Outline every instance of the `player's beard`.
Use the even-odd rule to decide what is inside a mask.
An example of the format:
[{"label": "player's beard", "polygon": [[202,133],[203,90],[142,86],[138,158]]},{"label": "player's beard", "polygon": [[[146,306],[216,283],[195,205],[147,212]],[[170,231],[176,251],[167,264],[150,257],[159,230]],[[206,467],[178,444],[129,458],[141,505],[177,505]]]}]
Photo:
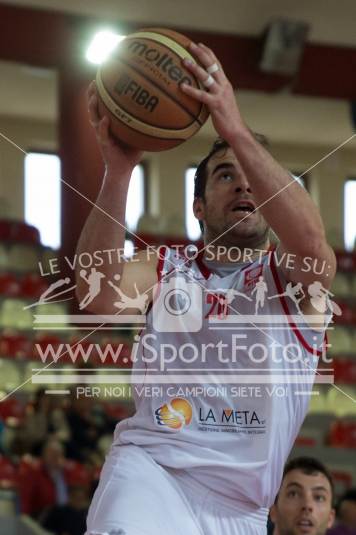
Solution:
[{"label": "player's beard", "polygon": [[250,229],[241,229],[240,226],[235,226],[227,225],[223,228],[210,222],[206,224],[205,237],[205,242],[207,246],[210,243],[214,243],[214,246],[218,246],[246,248],[256,249],[263,248],[269,240],[269,234],[270,228],[264,220],[256,226]]}]

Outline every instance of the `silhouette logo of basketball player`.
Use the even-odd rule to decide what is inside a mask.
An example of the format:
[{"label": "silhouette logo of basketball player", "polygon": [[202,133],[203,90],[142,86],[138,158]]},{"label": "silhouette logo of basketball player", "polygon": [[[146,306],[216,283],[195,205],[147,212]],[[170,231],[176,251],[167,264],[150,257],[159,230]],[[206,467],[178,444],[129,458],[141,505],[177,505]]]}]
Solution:
[{"label": "silhouette logo of basketball player", "polygon": [[[123,293],[119,287],[115,285],[112,281],[108,281],[108,283],[115,291],[119,296],[122,300],[114,302],[114,306],[120,310],[128,309],[132,308],[140,310],[141,314],[144,314],[147,308],[148,294],[140,294],[137,288],[136,283],[134,283],[135,293],[136,291],[136,297],[132,298]],[[118,274],[113,277],[117,282],[122,277]]]}]

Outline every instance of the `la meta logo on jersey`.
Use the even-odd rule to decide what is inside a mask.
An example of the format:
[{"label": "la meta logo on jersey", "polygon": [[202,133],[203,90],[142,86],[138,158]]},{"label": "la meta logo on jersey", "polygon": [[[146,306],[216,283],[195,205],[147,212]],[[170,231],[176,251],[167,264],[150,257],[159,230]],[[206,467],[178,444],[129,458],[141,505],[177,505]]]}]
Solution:
[{"label": "la meta logo on jersey", "polygon": [[220,409],[200,407],[198,412],[199,430],[209,432],[226,432],[244,434],[265,434],[266,430],[266,419],[261,416],[257,410],[241,410],[229,407],[229,408]]},{"label": "la meta logo on jersey", "polygon": [[154,412],[154,417],[156,425],[172,431],[180,431],[191,424],[194,416],[199,430],[203,431],[228,432],[238,432],[248,434],[264,434],[266,430],[266,419],[262,417],[258,410],[251,409],[247,410],[238,409],[230,407],[219,409],[205,405],[200,405],[193,408],[192,404],[184,398],[175,398],[159,406]]}]

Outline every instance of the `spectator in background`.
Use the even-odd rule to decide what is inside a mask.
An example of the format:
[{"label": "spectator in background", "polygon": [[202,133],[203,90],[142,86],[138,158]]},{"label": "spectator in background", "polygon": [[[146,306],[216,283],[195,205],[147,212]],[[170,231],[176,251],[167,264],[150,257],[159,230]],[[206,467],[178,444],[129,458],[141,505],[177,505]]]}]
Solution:
[{"label": "spectator in background", "polygon": [[91,456],[98,456],[97,447],[98,441],[101,436],[106,433],[107,423],[103,418],[99,417],[96,411],[96,407],[93,401],[90,397],[83,396],[77,397],[74,390],[71,396],[71,405],[67,412],[67,421],[70,431],[70,439],[67,445],[67,456],[72,459],[82,462],[88,461]]},{"label": "spectator in background", "polygon": [[337,513],[337,522],[335,527],[328,532],[328,535],[356,535],[356,487],[345,492],[341,497],[338,502],[336,511]]},{"label": "spectator in background", "polygon": [[36,392],[33,404],[27,410],[27,414],[23,426],[22,431],[23,440],[26,445],[26,451],[35,456],[40,456],[44,443],[48,440],[49,436],[57,439],[63,442],[67,441],[69,437],[69,430],[65,420],[64,413],[61,407],[56,405],[55,401],[45,394],[45,389],[40,389]]},{"label": "spectator in background", "polygon": [[64,455],[63,444],[51,438],[43,447],[42,456],[40,461],[34,461],[27,463],[21,467],[20,488],[20,504],[21,512],[36,518],[47,508],[56,505],[63,505],[67,503],[68,499],[68,489],[64,467]]},{"label": "spectator in background", "polygon": [[69,499],[67,505],[57,505],[48,510],[43,516],[41,520],[42,526],[47,530],[56,535],[83,535],[86,529],[86,519],[89,503],[88,488],[85,486],[71,486],[69,489]]},{"label": "spectator in background", "polygon": [[37,456],[40,455],[42,448],[48,437],[50,430],[50,419],[51,401],[48,395],[45,394],[45,389],[39,389],[36,393],[33,403],[27,410],[27,414],[23,426],[22,432],[27,445],[27,451],[33,455]]},{"label": "spectator in background", "polygon": [[65,405],[63,404],[63,400],[60,396],[58,400],[52,396],[51,401],[51,425],[53,430],[52,437],[55,438],[65,444],[68,442],[70,435],[70,431],[65,412]]},{"label": "spectator in background", "polygon": [[335,515],[333,507],[333,484],[331,476],[325,466],[316,459],[307,457],[301,457],[291,460],[286,464],[280,489],[270,512],[271,519],[274,524],[273,535],[324,535],[333,524]]}]

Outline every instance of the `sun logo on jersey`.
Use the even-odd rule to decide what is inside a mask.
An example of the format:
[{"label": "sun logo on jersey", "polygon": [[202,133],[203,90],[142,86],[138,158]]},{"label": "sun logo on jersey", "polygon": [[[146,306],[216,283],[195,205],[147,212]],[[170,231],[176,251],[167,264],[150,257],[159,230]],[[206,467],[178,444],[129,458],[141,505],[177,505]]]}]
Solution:
[{"label": "sun logo on jersey", "polygon": [[185,426],[190,424],[192,417],[192,406],[186,399],[182,398],[174,398],[173,400],[161,406],[155,410],[155,414],[156,420],[157,425],[167,427],[176,430],[181,430]]}]

